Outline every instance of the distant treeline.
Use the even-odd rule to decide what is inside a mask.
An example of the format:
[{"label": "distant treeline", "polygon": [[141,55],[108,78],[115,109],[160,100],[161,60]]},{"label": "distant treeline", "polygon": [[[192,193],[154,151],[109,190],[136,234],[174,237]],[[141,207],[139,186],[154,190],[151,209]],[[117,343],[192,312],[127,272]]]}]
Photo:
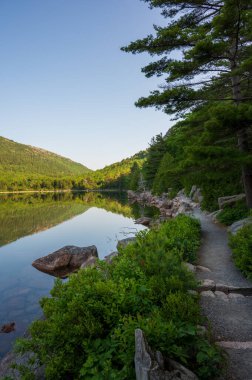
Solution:
[{"label": "distant treeline", "polygon": [[18,172],[18,170],[10,172],[6,172],[0,171],[0,191],[9,191],[11,192],[29,190],[39,191],[48,190],[80,190],[103,189],[109,188],[110,189],[114,189],[123,190],[131,187],[132,169],[134,173],[133,167],[142,167],[147,152],[140,152],[132,157],[125,159],[120,162],[107,166],[103,169],[92,172],[91,170],[82,175],[61,175],[57,176],[36,174],[27,174]]}]

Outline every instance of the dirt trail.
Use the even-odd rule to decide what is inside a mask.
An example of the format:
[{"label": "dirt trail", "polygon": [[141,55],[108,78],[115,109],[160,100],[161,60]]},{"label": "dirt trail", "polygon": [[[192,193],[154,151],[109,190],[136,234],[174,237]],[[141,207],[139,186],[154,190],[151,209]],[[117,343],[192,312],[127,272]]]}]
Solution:
[{"label": "dirt trail", "polygon": [[[228,367],[227,372],[222,379],[229,380],[252,380],[252,296],[244,296],[242,290],[236,294],[226,294],[222,292],[210,292],[202,293],[201,302],[203,313],[209,319],[215,340],[224,348],[228,355]],[[200,220],[202,227],[202,245],[200,251],[198,264],[209,268],[212,272],[198,272],[197,276],[199,280],[209,279],[214,280],[216,284],[222,284],[242,288],[252,288],[252,282],[248,281],[235,266],[232,260],[231,252],[228,246],[228,235],[226,229],[220,225],[213,223],[210,217],[196,209],[194,215]]]}]

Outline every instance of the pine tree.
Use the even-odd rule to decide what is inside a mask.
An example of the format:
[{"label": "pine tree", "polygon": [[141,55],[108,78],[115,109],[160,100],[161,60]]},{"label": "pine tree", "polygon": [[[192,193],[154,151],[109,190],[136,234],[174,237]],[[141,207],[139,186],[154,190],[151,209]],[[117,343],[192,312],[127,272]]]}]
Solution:
[{"label": "pine tree", "polygon": [[145,163],[144,162],[143,169],[144,177],[146,181],[149,188],[152,188],[154,179],[158,170],[160,164],[164,154],[166,151],[166,144],[162,134],[160,134],[155,136],[155,138],[152,138],[149,149],[148,148],[147,159]]},{"label": "pine tree", "polygon": [[[139,108],[153,106],[169,114],[183,115],[205,104],[213,104],[217,102],[226,103],[223,111],[237,115],[229,133],[235,135],[240,151],[245,155],[251,155],[251,146],[249,140],[249,129],[252,123],[252,112],[251,108],[252,88],[252,0],[170,0],[143,0],[153,8],[161,8],[163,16],[167,19],[168,23],[165,27],[154,26],[155,34],[134,42],[123,48],[124,51],[135,53],[147,52],[152,56],[160,56],[161,58],[145,66],[142,70],[146,77],[159,76],[165,75],[165,82],[161,90],[155,90],[147,97],[140,98],[136,104]],[[252,169],[250,164],[244,162],[242,166],[242,177],[248,205],[252,209]]]},{"label": "pine tree", "polygon": [[134,191],[138,190],[140,177],[140,170],[139,166],[135,161],[131,169],[130,176],[129,188]]}]

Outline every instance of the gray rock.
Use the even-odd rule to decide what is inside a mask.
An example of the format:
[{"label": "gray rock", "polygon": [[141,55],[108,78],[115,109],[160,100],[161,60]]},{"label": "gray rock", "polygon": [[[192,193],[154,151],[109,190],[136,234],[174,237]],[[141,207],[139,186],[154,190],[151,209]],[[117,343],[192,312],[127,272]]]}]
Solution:
[{"label": "gray rock", "polygon": [[206,291],[202,291],[200,294],[200,296],[206,298],[204,297],[211,298],[215,298],[215,295],[212,291],[208,290]]},{"label": "gray rock", "polygon": [[80,268],[83,269],[85,269],[87,267],[94,267],[96,265],[97,261],[97,257],[92,256],[90,257],[85,261],[82,263]]},{"label": "gray rock", "polygon": [[134,237],[129,237],[131,238],[126,238],[118,241],[117,245],[117,249],[126,247],[128,244],[132,243],[137,239]]},{"label": "gray rock", "polygon": [[224,206],[229,205],[235,204],[238,201],[246,198],[246,195],[244,194],[237,194],[239,195],[227,196],[223,197],[219,197],[218,200],[219,207],[221,210]]},{"label": "gray rock", "polygon": [[208,268],[203,266],[197,265],[196,268],[197,271],[200,272],[208,272],[208,273],[212,271]]},{"label": "gray rock", "polygon": [[63,278],[80,268],[85,267],[89,265],[93,265],[98,256],[97,248],[94,246],[86,247],[66,246],[44,257],[38,259],[33,262],[32,266],[41,271],[57,277]]},{"label": "gray rock", "polygon": [[215,291],[215,296],[219,299],[224,302],[227,302],[229,299],[227,294],[221,291]]},{"label": "gray rock", "polygon": [[187,291],[187,293],[193,296],[198,296],[198,292],[194,290],[191,290],[191,289]]},{"label": "gray rock", "polygon": [[203,198],[201,191],[196,185],[193,185],[190,192],[189,197],[189,198],[195,202],[200,203],[202,202]]},{"label": "gray rock", "polygon": [[111,253],[103,258],[105,259],[104,260],[108,263],[110,264],[114,258],[118,256],[118,252],[113,252]]},{"label": "gray rock", "polygon": [[219,214],[222,210],[222,209],[215,211],[209,214],[209,215],[215,223],[217,220],[217,218]]},{"label": "gray rock", "polygon": [[244,297],[242,294],[236,293],[229,293],[228,295],[229,299],[234,300],[240,300],[242,299],[243,301]]},{"label": "gray rock", "polygon": [[185,193],[185,189],[183,189],[181,190],[177,193],[178,198],[180,196],[185,196],[186,194]]},{"label": "gray rock", "polygon": [[135,362],[136,380],[149,380],[150,378],[150,372],[154,373],[160,370],[157,362],[154,360],[153,355],[146,341],[143,333],[141,329],[136,329],[135,332]]},{"label": "gray rock", "polygon": [[[24,365],[28,365],[29,360],[32,356],[32,354],[31,353],[27,353],[23,355],[19,355],[12,352],[8,354],[0,361],[0,379],[4,379],[2,378],[8,377],[14,380],[20,380],[23,378],[22,377],[18,370],[10,368],[13,364]],[[43,366],[39,366],[36,362],[32,368],[33,373],[34,377],[35,380],[44,380],[46,379],[45,374],[45,369]]]},{"label": "gray rock", "polygon": [[192,199],[194,202],[201,203],[203,201],[203,197],[201,191],[201,189],[197,188],[192,197]]},{"label": "gray rock", "polygon": [[[12,366],[14,364],[25,366],[30,366],[29,362],[31,358],[33,358],[35,354],[28,352],[22,355],[13,351],[6,354],[0,361],[0,379],[5,379],[3,378],[8,377],[14,380],[21,380],[22,378],[21,374],[17,369],[13,369]],[[40,365],[36,360],[35,361],[31,368],[34,376],[34,380],[46,380],[45,373],[45,367]],[[31,338],[28,330],[24,335],[25,338]]]},{"label": "gray rock", "polygon": [[135,362],[136,380],[197,380],[197,377],[191,371],[187,369],[183,366],[175,361],[170,359],[166,359],[167,368],[165,368],[164,362],[164,358],[160,352],[153,353],[148,344],[141,329],[135,329]]},{"label": "gray rock", "polygon": [[171,370],[170,375],[168,379],[173,380],[173,379],[176,380],[198,380],[198,378],[195,374],[179,363],[171,359],[168,359],[167,362],[170,369],[171,367]]},{"label": "gray rock", "polygon": [[136,220],[135,219],[135,224],[141,224],[145,226],[149,226],[152,220],[151,218],[147,217],[142,217],[140,218]]},{"label": "gray rock", "polygon": [[200,292],[204,291],[215,290],[215,283],[214,281],[209,279],[205,279],[204,281],[203,279],[203,283],[202,281],[198,288]]},{"label": "gray rock", "polygon": [[236,222],[231,225],[228,229],[229,232],[231,232],[231,234],[235,235],[240,229],[247,225],[248,225],[252,224],[252,218],[250,217],[243,219]]},{"label": "gray rock", "polygon": [[229,290],[229,286],[224,284],[218,283],[216,283],[216,285],[215,290],[218,291],[223,292],[227,294],[228,294]]},{"label": "gray rock", "polygon": [[196,271],[196,266],[193,265],[193,264],[186,262],[184,262],[184,264],[190,272],[195,273]]},{"label": "gray rock", "polygon": [[135,198],[136,197],[136,193],[134,191],[130,190],[127,191],[128,198]]},{"label": "gray rock", "polygon": [[159,208],[162,209],[167,209],[167,210],[171,209],[172,205],[172,201],[163,201],[165,202],[160,202],[159,204]]},{"label": "gray rock", "polygon": [[190,192],[189,197],[189,198],[193,199],[192,198],[197,188],[197,186],[195,185],[193,185]]}]

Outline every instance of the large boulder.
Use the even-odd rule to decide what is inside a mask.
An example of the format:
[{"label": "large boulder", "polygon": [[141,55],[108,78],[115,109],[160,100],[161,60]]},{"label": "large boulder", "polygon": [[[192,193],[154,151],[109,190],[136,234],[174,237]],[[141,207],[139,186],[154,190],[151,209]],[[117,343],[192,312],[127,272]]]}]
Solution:
[{"label": "large boulder", "polygon": [[219,209],[223,209],[225,206],[229,205],[233,205],[238,201],[242,200],[246,198],[245,194],[240,194],[236,195],[222,197],[219,197],[218,200]]},{"label": "large boulder", "polygon": [[77,270],[82,267],[83,268],[94,264],[98,257],[98,254],[96,246],[92,246],[86,247],[66,246],[48,255],[38,259],[33,262],[32,266],[39,270],[43,272],[57,277],[64,278],[71,273]]}]

